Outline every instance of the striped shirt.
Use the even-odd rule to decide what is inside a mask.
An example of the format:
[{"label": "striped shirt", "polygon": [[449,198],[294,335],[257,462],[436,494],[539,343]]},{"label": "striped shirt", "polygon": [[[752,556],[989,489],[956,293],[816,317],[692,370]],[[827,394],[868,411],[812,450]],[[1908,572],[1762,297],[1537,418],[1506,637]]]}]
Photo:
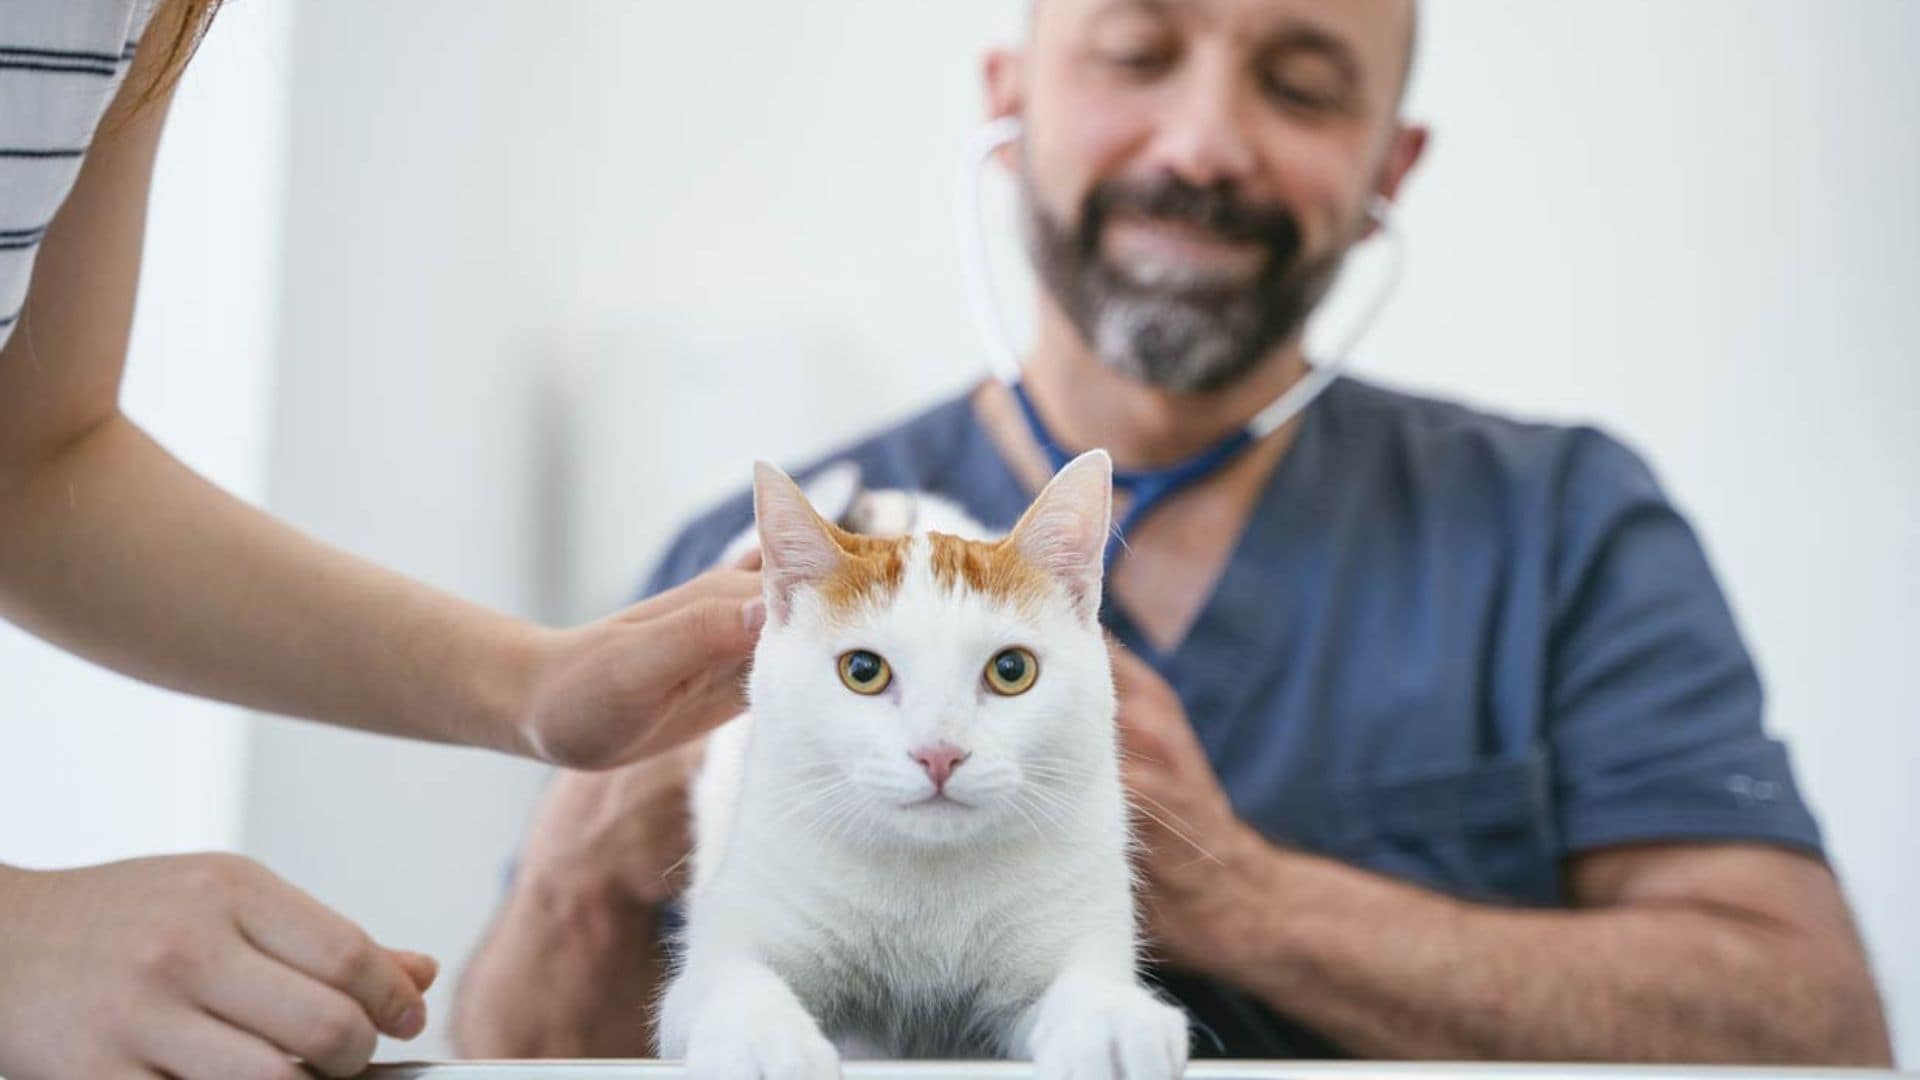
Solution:
[{"label": "striped shirt", "polygon": [[0,0],[0,346],[4,346],[19,320],[41,239],[71,190],[103,114],[122,83],[155,0]]}]

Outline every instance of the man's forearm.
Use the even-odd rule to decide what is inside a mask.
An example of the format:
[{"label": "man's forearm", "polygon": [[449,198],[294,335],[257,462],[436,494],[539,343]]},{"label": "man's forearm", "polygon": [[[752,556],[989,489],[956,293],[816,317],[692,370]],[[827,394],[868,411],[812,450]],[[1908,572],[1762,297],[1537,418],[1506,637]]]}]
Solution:
[{"label": "man's forearm", "polygon": [[464,1057],[647,1057],[653,1054],[652,1009],[664,984],[667,967],[657,911],[614,890],[523,879],[516,886],[473,958],[459,988],[453,1016],[453,1041]]},{"label": "man's forearm", "polygon": [[199,477],[116,413],[45,458],[0,476],[0,616],[94,661],[162,685],[247,706],[399,735],[527,753],[519,728],[541,637],[535,628],[401,577],[306,538]]},{"label": "man's forearm", "polygon": [[1866,969],[1791,928],[1702,904],[1637,904],[1578,910],[1503,909],[1463,902],[1329,860],[1276,850],[1253,838],[1234,859],[1200,953],[1210,956],[1210,972],[1257,994],[1274,1007],[1364,1056],[1568,1060],[1748,1061],[1888,1064],[1889,1050],[1876,996]]}]

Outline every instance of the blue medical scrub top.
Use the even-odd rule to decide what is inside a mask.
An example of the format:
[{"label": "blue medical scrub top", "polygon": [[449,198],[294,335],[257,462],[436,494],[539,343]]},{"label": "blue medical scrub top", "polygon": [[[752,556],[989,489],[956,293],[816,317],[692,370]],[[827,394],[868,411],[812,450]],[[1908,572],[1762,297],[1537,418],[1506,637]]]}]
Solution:
[{"label": "blue medical scrub top", "polygon": [[[1509,905],[1563,905],[1561,866],[1569,856],[1614,844],[1654,841],[1760,841],[1819,853],[1820,833],[1794,783],[1784,746],[1763,734],[1761,684],[1696,537],[1634,453],[1597,430],[1521,423],[1343,378],[1302,416],[1296,439],[1271,476],[1206,607],[1178,648],[1156,655],[1124,613],[1110,604],[1103,617],[1114,634],[1150,661],[1177,691],[1237,813],[1276,844],[1317,853],[1466,899]],[[962,396],[822,460],[857,462],[868,487],[930,490],[957,501],[989,527],[1010,528],[1030,500]],[[1195,1053],[1243,1057],[1334,1056],[1342,1050],[1234,989],[1178,971],[1155,973],[1200,1023]],[[650,579],[649,594],[679,584],[711,566],[729,540],[751,524],[750,495],[738,495],[684,529]]]}]

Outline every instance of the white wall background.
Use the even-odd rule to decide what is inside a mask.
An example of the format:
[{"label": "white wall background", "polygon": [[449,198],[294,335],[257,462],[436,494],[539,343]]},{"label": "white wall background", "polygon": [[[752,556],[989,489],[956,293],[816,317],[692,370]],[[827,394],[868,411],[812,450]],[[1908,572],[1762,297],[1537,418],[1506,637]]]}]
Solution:
[{"label": "white wall background", "polygon": [[[259,498],[265,491],[267,432],[281,252],[282,157],[277,151],[287,126],[286,2],[250,0],[232,9],[182,82],[156,168],[149,236],[124,397],[126,411],[192,465],[243,497]],[[245,724],[241,711],[169,693],[100,671],[0,622],[0,861],[22,866],[64,866],[159,852],[237,847],[239,843]]]},{"label": "white wall background", "polygon": [[[946,201],[959,143],[977,116],[976,61],[983,44],[1016,31],[1021,0],[935,4],[858,0],[522,4],[501,0],[333,0],[294,8],[283,274],[266,489],[269,505],[319,535],[461,593],[521,614],[583,617],[616,603],[684,512],[744,478],[750,456],[790,457],[873,425],[967,381],[984,363],[965,316]],[[1905,824],[1920,814],[1919,608],[1920,328],[1920,6],[1908,2],[1451,0],[1431,6],[1412,110],[1438,128],[1433,152],[1405,200],[1412,259],[1405,287],[1360,358],[1368,373],[1533,416],[1597,419],[1644,450],[1702,530],[1770,682],[1773,726],[1789,739],[1874,952],[1906,1061],[1920,1056],[1920,874]],[[452,960],[428,1038],[393,1054],[443,1054],[447,988],[497,896],[499,875],[542,776],[538,769],[476,755],[270,721],[254,729],[246,761],[243,847],[388,939]],[[69,862],[141,847],[217,843],[229,818],[192,803],[189,828],[155,833],[138,813],[222,772],[196,763],[157,779],[129,752],[88,773],[80,793],[1,794],[0,855]],[[135,694],[158,724],[161,696],[128,690],[0,640],[0,675],[26,673],[34,737],[32,769],[0,763],[0,784],[83,754],[80,730],[121,732]],[[225,449],[199,462],[246,491],[257,420],[222,433],[266,385],[189,352],[163,363],[194,411],[156,427]],[[272,287],[257,248],[196,252],[180,276],[219,271],[227,289],[180,288],[182,310],[210,311],[241,295],[239,330],[212,319],[196,332],[249,335]],[[270,124],[206,150],[219,176],[275,156]],[[51,805],[89,824],[28,847],[12,816]],[[259,245],[275,234],[245,215],[161,193],[184,216],[235,221]],[[268,0],[247,0],[221,18],[212,51]],[[251,108],[272,111],[286,68],[270,69]],[[183,245],[155,227],[154,271]]]}]

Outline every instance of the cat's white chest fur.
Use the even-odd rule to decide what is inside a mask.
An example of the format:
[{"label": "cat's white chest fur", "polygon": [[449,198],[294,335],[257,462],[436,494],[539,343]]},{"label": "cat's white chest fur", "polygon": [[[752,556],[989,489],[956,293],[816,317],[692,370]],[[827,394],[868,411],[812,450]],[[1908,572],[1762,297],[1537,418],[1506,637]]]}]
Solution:
[{"label": "cat's white chest fur", "polygon": [[[1095,614],[1110,495],[1105,455],[1089,455],[1062,472],[1006,541],[994,545],[921,535],[893,544],[853,537],[823,523],[788,479],[767,468],[757,474],[756,505],[771,617],[754,662],[753,715],[715,732],[695,792],[696,854],[682,964],[661,1006],[660,1047],[699,1077],[837,1076],[839,1055],[1032,1057],[1040,1074],[1163,1080],[1185,1066],[1185,1017],[1150,994],[1137,980],[1125,813],[1115,748],[1111,678]],[[933,523],[979,536],[969,522]]]},{"label": "cat's white chest fur", "polygon": [[748,764],[752,719],[744,715],[715,733],[696,790],[695,816],[698,845],[690,903],[734,908],[713,920],[724,933],[752,934],[768,965],[785,982],[846,1056],[1005,1056],[1018,1013],[1038,1000],[1066,960],[1080,923],[1106,921],[1117,936],[1131,937],[1124,839],[1110,824],[1119,808],[1089,804],[1056,834],[1013,849],[958,850],[919,857],[897,850],[855,856],[802,830],[764,824],[803,816],[808,811],[749,793],[744,783],[771,783]]}]

